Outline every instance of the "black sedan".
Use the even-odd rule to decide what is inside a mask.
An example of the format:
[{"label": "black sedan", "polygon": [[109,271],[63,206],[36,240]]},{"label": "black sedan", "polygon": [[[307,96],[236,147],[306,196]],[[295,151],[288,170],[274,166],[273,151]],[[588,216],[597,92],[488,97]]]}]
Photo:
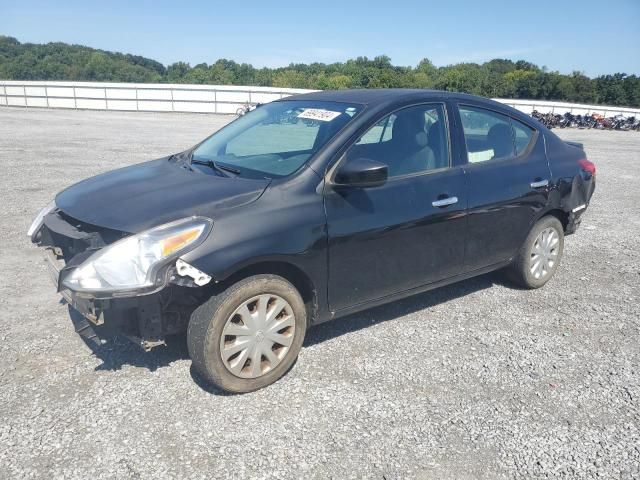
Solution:
[{"label": "black sedan", "polygon": [[277,380],[294,364],[309,326],[497,269],[503,269],[515,283],[526,288],[541,288],[556,272],[563,254],[564,236],[577,230],[595,187],[595,166],[587,160],[582,145],[563,141],[531,117],[497,102],[468,95],[423,90],[349,90],[299,95],[258,107],[185,152],[93,177],[63,190],[38,216],[28,232],[33,242],[45,248],[53,279],[63,298],[86,319],[78,330],[92,338],[117,331],[148,349],[163,343],[166,336],[186,331],[190,355],[197,372],[226,391],[241,392],[256,390]]}]

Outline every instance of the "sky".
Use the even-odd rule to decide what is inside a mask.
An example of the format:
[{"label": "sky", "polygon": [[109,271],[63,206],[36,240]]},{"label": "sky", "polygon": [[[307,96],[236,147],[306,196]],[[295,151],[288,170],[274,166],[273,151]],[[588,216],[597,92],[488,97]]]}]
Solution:
[{"label": "sky", "polygon": [[518,0],[496,1],[431,0],[359,1],[245,1],[241,0],[211,1],[118,0],[108,1],[77,0],[70,1],[0,0],[0,34],[16,37],[21,42],[45,43],[55,41],[79,44],[106,50],[137,54],[157,60],[166,65],[183,60],[193,65],[225,58],[260,66],[285,66],[291,63],[334,62],[362,56],[388,55],[395,65],[414,66],[425,56],[438,66],[462,62],[482,62],[494,58],[523,59],[565,74],[577,70],[592,76],[617,72],[640,74],[640,0]]}]

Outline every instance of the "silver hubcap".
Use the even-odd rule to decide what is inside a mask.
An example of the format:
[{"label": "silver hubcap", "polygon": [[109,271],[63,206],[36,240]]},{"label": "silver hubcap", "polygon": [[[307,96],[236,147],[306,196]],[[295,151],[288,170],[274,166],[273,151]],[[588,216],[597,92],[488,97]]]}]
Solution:
[{"label": "silver hubcap", "polygon": [[256,378],[267,373],[276,367],[286,355],[293,341],[295,330],[295,317],[289,303],[279,296],[271,294],[264,294],[252,298],[241,304],[227,320],[223,330],[220,342],[220,350],[222,359],[227,369],[234,375],[244,378]]},{"label": "silver hubcap", "polygon": [[549,276],[557,261],[559,244],[559,233],[553,228],[550,227],[543,230],[538,236],[535,241],[531,252],[530,263],[530,272],[536,280]]}]

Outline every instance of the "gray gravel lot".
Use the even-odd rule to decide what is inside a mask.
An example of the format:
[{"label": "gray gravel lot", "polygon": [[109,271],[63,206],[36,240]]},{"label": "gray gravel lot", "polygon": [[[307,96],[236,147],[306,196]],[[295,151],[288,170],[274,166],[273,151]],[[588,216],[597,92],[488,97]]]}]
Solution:
[{"label": "gray gravel lot", "polygon": [[561,137],[584,142],[598,169],[598,187],[579,233],[567,238],[564,261],[556,277],[541,291],[515,290],[497,274],[487,275],[311,329],[298,361],[288,376],[267,389],[241,396],[225,395],[192,379],[184,338],[147,354],[123,341],[92,352],[74,332],[67,309],[52,289],[39,251],[28,243],[25,232],[34,215],[60,189],[89,175],[185,149],[232,118],[202,115],[98,112],[0,108],[0,165],[2,169],[0,319],[0,478],[375,478],[384,479],[513,478],[640,478],[640,187],[639,183],[640,133],[564,130]]}]

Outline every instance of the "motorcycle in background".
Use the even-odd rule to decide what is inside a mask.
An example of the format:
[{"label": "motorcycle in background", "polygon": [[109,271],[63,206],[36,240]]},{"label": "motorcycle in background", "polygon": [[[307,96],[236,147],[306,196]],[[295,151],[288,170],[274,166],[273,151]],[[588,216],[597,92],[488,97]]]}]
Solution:
[{"label": "motorcycle in background", "polygon": [[253,104],[246,102],[244,106],[241,107],[236,110],[236,115],[240,117],[261,106],[262,105],[261,103]]}]

